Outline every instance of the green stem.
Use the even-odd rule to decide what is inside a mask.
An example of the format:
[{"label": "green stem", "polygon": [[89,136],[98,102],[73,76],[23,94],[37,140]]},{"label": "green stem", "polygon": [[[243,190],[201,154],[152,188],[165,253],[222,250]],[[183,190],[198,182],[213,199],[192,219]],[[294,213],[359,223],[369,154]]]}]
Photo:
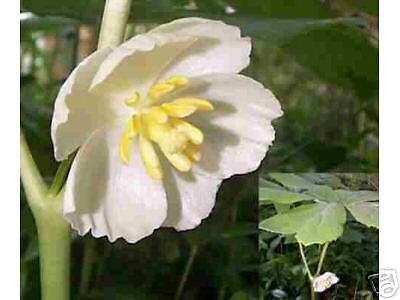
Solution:
[{"label": "green stem", "polygon": [[321,252],[321,253],[317,269],[315,276],[318,276],[320,273],[323,265],[324,259],[325,258],[327,249],[329,245],[328,241],[327,243],[325,243]]},{"label": "green stem", "polygon": [[84,251],[83,262],[81,272],[80,288],[79,295],[83,298],[88,291],[89,292],[91,275],[92,275],[93,265],[96,259],[96,239],[90,237],[84,241]]},{"label": "green stem", "polygon": [[20,158],[21,180],[30,206],[35,202],[37,206],[42,201],[45,194],[47,190],[47,187],[34,161],[25,138],[21,129],[20,136]]},{"label": "green stem", "polygon": [[70,244],[69,225],[63,218],[61,214],[61,198],[47,199],[46,205],[39,207],[34,207],[33,212],[35,218],[38,235],[41,283],[42,300],[69,300],[70,278]]},{"label": "green stem", "polygon": [[125,33],[126,26],[130,12],[131,0],[106,0],[105,8],[104,10],[98,45],[98,49],[106,47],[116,47],[123,41]]},{"label": "green stem", "polygon": [[61,199],[48,196],[46,186],[34,161],[22,132],[21,130],[20,139],[20,148],[21,180],[24,187],[26,196],[34,216],[38,234],[42,300],[51,300],[55,299],[62,300],[69,300],[69,258],[70,254],[69,235],[69,226],[64,220],[61,214]]},{"label": "green stem", "polygon": [[189,257],[186,263],[186,265],[180,281],[179,284],[177,291],[176,291],[174,299],[177,300],[181,299],[182,293],[189,274],[194,261],[196,255],[198,250],[198,246],[196,245],[195,245],[191,247],[191,248]]},{"label": "green stem", "polygon": [[314,278],[312,274],[306,259],[304,251],[303,246],[300,241],[299,243],[298,241],[299,247],[299,248],[302,260],[307,272],[308,278],[310,282],[310,298],[311,300],[315,300],[315,296],[313,284],[313,278]]},{"label": "green stem", "polygon": [[313,281],[311,281],[310,284],[310,298],[311,300],[315,300],[316,299],[314,289]]},{"label": "green stem", "polygon": [[299,248],[302,260],[307,272],[308,277],[311,282],[313,281],[313,276],[311,272],[304,253],[303,244],[302,246],[301,242],[298,242],[299,246]]}]

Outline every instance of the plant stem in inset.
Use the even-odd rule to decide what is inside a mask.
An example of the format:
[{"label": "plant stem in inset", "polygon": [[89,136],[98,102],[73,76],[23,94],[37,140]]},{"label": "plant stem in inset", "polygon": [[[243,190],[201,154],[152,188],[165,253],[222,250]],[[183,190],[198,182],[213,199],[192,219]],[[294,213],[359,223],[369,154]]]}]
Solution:
[{"label": "plant stem in inset", "polygon": [[321,252],[321,253],[317,269],[315,276],[318,276],[320,274],[324,260],[325,256],[326,256],[326,252],[329,245],[329,242],[325,243]]}]

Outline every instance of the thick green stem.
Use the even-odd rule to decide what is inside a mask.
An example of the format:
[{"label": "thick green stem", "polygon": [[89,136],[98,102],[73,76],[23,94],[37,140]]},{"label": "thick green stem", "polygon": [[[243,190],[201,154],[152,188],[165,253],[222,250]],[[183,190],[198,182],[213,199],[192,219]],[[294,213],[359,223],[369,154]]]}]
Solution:
[{"label": "thick green stem", "polygon": [[44,181],[41,176],[39,171],[35,163],[31,154],[25,138],[21,130],[20,137],[20,159],[21,179],[29,204],[38,203],[42,201],[47,189],[47,187]]},{"label": "thick green stem", "polygon": [[111,47],[116,47],[123,41],[125,33],[126,26],[130,11],[131,0],[106,0],[105,8],[104,10],[98,45],[98,48]]},{"label": "thick green stem", "polygon": [[310,298],[311,300],[315,300],[316,299],[316,295],[315,295],[313,282],[311,280],[310,285]]},{"label": "thick green stem", "polygon": [[69,225],[63,218],[61,214],[61,199],[46,199],[45,205],[33,208],[33,213],[35,218],[38,235],[39,247],[40,268],[41,282],[42,300],[69,300],[70,280],[70,242]]},{"label": "thick green stem", "polygon": [[192,266],[196,255],[198,250],[198,246],[196,245],[195,245],[191,247],[191,248],[189,257],[186,263],[186,265],[180,281],[179,284],[177,291],[176,291],[174,299],[177,300],[181,299],[182,293],[185,285]]},{"label": "thick green stem", "polygon": [[61,199],[53,197],[47,196],[47,188],[32,157],[25,139],[21,131],[20,140],[20,148],[21,155],[20,159],[21,169],[21,178],[29,204],[33,213],[38,233],[39,251],[41,282],[41,288],[42,300],[69,300],[69,258],[70,254],[69,235],[69,226],[64,220],[61,214]]}]

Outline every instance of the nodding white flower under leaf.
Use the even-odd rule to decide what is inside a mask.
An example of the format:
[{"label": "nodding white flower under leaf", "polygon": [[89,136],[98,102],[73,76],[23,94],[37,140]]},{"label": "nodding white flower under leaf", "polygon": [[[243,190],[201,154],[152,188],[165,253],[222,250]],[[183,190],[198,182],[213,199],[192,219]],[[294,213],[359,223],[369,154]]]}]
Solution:
[{"label": "nodding white flower under leaf", "polygon": [[274,130],[270,122],[282,114],[279,103],[272,94],[259,83],[245,76],[236,74],[248,66],[251,47],[251,39],[241,37],[239,28],[217,21],[198,18],[184,18],[160,26],[145,34],[137,35],[114,49],[106,48],[96,51],[78,65],[61,88],[56,101],[52,124],[52,137],[56,159],[60,161],[79,148],[71,168],[66,184],[63,202],[63,215],[82,236],[90,230],[95,237],[107,236],[112,242],[121,236],[129,242],[135,242],[148,235],[161,226],[172,227],[178,230],[192,229],[200,224],[201,220],[209,215],[214,205],[216,193],[223,179],[233,175],[253,171],[259,166],[274,138]]},{"label": "nodding white flower under leaf", "polygon": [[319,293],[323,292],[327,290],[331,287],[339,282],[339,278],[333,273],[329,272],[325,272],[325,273],[313,279],[313,285],[314,291]]}]

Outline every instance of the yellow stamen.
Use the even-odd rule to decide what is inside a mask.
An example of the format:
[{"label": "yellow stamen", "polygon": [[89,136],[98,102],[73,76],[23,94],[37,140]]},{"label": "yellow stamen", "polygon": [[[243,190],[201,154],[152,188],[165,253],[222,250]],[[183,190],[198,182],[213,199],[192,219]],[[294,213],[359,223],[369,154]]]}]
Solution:
[{"label": "yellow stamen", "polygon": [[188,79],[184,77],[179,75],[175,75],[168,78],[163,82],[168,83],[175,85],[177,87],[182,87],[188,84]]},{"label": "yellow stamen", "polygon": [[196,162],[200,161],[201,157],[201,153],[198,148],[198,147],[192,144],[188,144],[184,152],[191,160],[191,161]]},{"label": "yellow stamen", "polygon": [[168,83],[157,83],[151,87],[148,93],[148,95],[152,100],[156,100],[165,95],[175,90],[176,88],[176,86],[172,84]]},{"label": "yellow stamen", "polygon": [[201,158],[201,154],[199,146],[204,140],[204,134],[200,129],[182,119],[187,117],[198,111],[203,112],[211,111],[215,108],[208,100],[194,97],[181,97],[169,102],[154,106],[152,104],[161,97],[178,89],[187,85],[189,81],[187,78],[177,75],[168,78],[155,84],[149,88],[147,101],[140,103],[140,94],[136,91],[130,99],[125,100],[126,105],[134,107],[133,115],[129,118],[127,123],[126,128],[120,138],[119,153],[122,161],[127,164],[130,158],[130,149],[133,138],[138,135],[139,151],[146,171],[149,176],[154,179],[162,179],[163,175],[161,164],[154,145],[156,144],[174,168],[180,171],[185,172],[189,171],[194,162],[198,162]]},{"label": "yellow stamen", "polygon": [[119,149],[119,154],[122,160],[125,164],[128,164],[130,159],[130,153],[131,139],[128,132],[124,132],[121,136],[120,138]]},{"label": "yellow stamen", "polygon": [[204,136],[201,130],[187,122],[179,119],[173,118],[175,119],[171,119],[171,122],[176,129],[186,135],[192,143],[198,145],[202,143],[204,139]]},{"label": "yellow stamen", "polygon": [[132,116],[132,117],[129,118],[126,129],[126,132],[129,138],[133,138],[137,134],[138,130],[137,125],[135,120],[136,118]]},{"label": "yellow stamen", "polygon": [[138,102],[140,100],[140,96],[139,92],[135,91],[132,96],[132,97],[125,100],[125,103],[127,106],[131,106]]},{"label": "yellow stamen", "polygon": [[198,111],[212,111],[214,108],[212,104],[208,101],[204,99],[191,97],[182,97],[184,98],[179,98],[171,102],[172,103],[180,105],[187,105],[194,106],[196,107]]},{"label": "yellow stamen", "polygon": [[147,114],[147,116],[159,123],[166,123],[168,120],[168,115],[165,111],[165,110],[160,107],[159,107],[155,106],[157,107],[152,107]]},{"label": "yellow stamen", "polygon": [[173,166],[177,169],[182,172],[188,172],[191,168],[192,161],[184,154],[180,153],[175,153],[171,154],[166,152],[164,152],[164,154]]},{"label": "yellow stamen", "polygon": [[196,106],[189,105],[183,104],[176,104],[174,102],[162,104],[162,108],[166,111],[169,116],[179,118],[183,118],[188,116],[192,114],[196,111]]},{"label": "yellow stamen", "polygon": [[156,179],[162,179],[163,175],[161,165],[156,152],[153,145],[151,141],[150,141],[142,135],[140,135],[139,138],[139,149],[146,171],[151,178]]}]

